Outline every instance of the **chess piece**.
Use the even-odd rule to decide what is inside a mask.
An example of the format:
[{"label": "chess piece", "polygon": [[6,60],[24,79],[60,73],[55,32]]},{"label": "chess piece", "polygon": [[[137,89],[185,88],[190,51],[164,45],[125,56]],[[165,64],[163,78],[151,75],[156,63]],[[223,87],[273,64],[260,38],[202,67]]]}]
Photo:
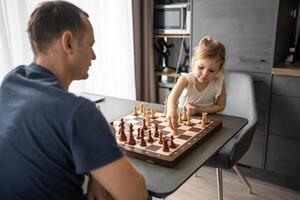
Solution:
[{"label": "chess piece", "polygon": [[160,132],[159,135],[159,144],[163,144],[162,132]]},{"label": "chess piece", "polygon": [[122,126],[119,131],[120,134],[119,141],[123,141],[121,142],[126,141],[127,141],[127,138],[125,132],[125,128],[126,127]]},{"label": "chess piece", "polygon": [[191,120],[190,122],[191,119],[189,115],[187,117],[187,122],[186,120],[185,125],[190,126],[192,125]]},{"label": "chess piece", "polygon": [[141,130],[141,139],[140,146],[143,147],[147,146],[147,145],[144,138],[144,132],[145,131]]},{"label": "chess piece", "polygon": [[182,113],[182,121],[187,121],[187,109],[184,105],[184,109]]},{"label": "chess piece", "polygon": [[120,135],[121,129],[125,129],[125,123],[123,119],[124,118],[121,118],[119,126],[119,130],[118,134]]},{"label": "chess piece", "polygon": [[166,117],[167,111],[167,97],[164,102],[164,111],[163,116]]},{"label": "chess piece", "polygon": [[145,113],[144,112],[144,103],[143,105],[141,102],[140,107],[138,112],[141,114]]},{"label": "chess piece", "polygon": [[176,145],[173,140],[174,140],[173,134],[170,139],[170,146],[169,147],[174,149],[175,147],[176,149]]},{"label": "chess piece", "polygon": [[152,119],[156,119],[155,113],[154,109],[151,109],[151,113],[150,118]]},{"label": "chess piece", "polygon": [[183,123],[182,119],[182,115],[183,114],[179,113],[178,121],[178,125]]},{"label": "chess piece", "polygon": [[115,129],[113,121],[112,121],[108,124],[110,124],[110,128],[113,136],[115,137],[116,133],[116,129]]},{"label": "chess piece", "polygon": [[151,120],[149,115],[147,114],[146,118],[147,124],[146,123],[147,127],[151,126]]},{"label": "chess piece", "polygon": [[136,106],[134,106],[134,109],[132,115],[134,116],[138,116],[138,114]]},{"label": "chess piece", "polygon": [[138,127],[137,132],[138,133],[136,139],[141,139],[141,131],[143,131],[143,129],[139,128]]},{"label": "chess piece", "polygon": [[203,113],[202,112],[201,126],[202,129],[206,128],[207,118],[207,112]]},{"label": "chess piece", "polygon": [[163,138],[163,152],[169,152],[170,151],[169,148],[168,140],[165,138]]},{"label": "chess piece", "polygon": [[154,141],[152,137],[152,133],[150,129],[148,132],[148,142],[152,143]]},{"label": "chess piece", "polygon": [[159,137],[158,128],[158,124],[156,122],[155,125],[154,137],[157,138]]},{"label": "chess piece", "polygon": [[142,129],[147,130],[146,121],[147,120],[143,119],[143,125]]},{"label": "chess piece", "polygon": [[136,142],[133,135],[133,126],[130,122],[129,129],[129,138],[127,142],[127,144],[131,145],[135,145],[136,143]]},{"label": "chess piece", "polygon": [[131,122],[129,125],[129,132],[133,132],[133,124]]}]

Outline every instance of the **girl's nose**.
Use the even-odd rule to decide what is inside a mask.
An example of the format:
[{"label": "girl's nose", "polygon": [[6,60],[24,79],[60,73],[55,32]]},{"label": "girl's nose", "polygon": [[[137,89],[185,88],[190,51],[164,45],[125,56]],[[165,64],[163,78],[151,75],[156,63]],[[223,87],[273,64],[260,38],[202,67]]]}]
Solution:
[{"label": "girl's nose", "polygon": [[202,72],[203,75],[207,75],[208,74],[208,70],[206,69],[205,68]]}]

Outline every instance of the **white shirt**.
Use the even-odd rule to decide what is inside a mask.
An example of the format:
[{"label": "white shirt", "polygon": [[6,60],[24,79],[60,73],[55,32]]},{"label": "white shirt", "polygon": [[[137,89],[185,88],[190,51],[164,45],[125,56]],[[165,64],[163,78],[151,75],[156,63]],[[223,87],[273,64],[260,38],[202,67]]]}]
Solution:
[{"label": "white shirt", "polygon": [[206,88],[200,92],[197,90],[196,85],[196,80],[192,72],[186,74],[182,74],[183,77],[188,81],[188,85],[187,86],[183,91],[179,99],[179,107],[183,107],[184,104],[185,106],[188,102],[197,105],[195,106],[207,107],[212,105],[215,104],[217,97],[221,94],[223,81],[224,80],[224,76],[223,74],[219,74],[216,78],[216,79],[210,81]]}]

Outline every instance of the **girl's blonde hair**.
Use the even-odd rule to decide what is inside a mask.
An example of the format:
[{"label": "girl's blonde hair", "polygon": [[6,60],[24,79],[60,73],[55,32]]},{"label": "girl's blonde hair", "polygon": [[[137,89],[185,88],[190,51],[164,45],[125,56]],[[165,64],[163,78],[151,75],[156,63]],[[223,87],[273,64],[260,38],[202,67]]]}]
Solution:
[{"label": "girl's blonde hair", "polygon": [[200,40],[198,44],[194,49],[194,51],[191,63],[191,67],[193,67],[195,63],[198,59],[209,58],[217,58],[220,63],[220,70],[223,66],[225,62],[225,49],[224,45],[220,42],[214,39],[210,36],[205,36]]}]

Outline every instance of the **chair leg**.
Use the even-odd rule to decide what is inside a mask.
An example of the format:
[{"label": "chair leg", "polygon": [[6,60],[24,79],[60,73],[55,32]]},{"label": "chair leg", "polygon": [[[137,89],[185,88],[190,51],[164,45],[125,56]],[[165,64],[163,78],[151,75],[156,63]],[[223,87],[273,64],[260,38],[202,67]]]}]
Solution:
[{"label": "chair leg", "polygon": [[222,169],[220,168],[216,168],[217,181],[218,195],[218,200],[223,200],[223,188],[222,173]]},{"label": "chair leg", "polygon": [[244,175],[241,171],[237,164],[236,163],[233,167],[234,169],[242,180],[246,185],[249,189],[249,193],[252,194],[252,190],[251,186]]}]

